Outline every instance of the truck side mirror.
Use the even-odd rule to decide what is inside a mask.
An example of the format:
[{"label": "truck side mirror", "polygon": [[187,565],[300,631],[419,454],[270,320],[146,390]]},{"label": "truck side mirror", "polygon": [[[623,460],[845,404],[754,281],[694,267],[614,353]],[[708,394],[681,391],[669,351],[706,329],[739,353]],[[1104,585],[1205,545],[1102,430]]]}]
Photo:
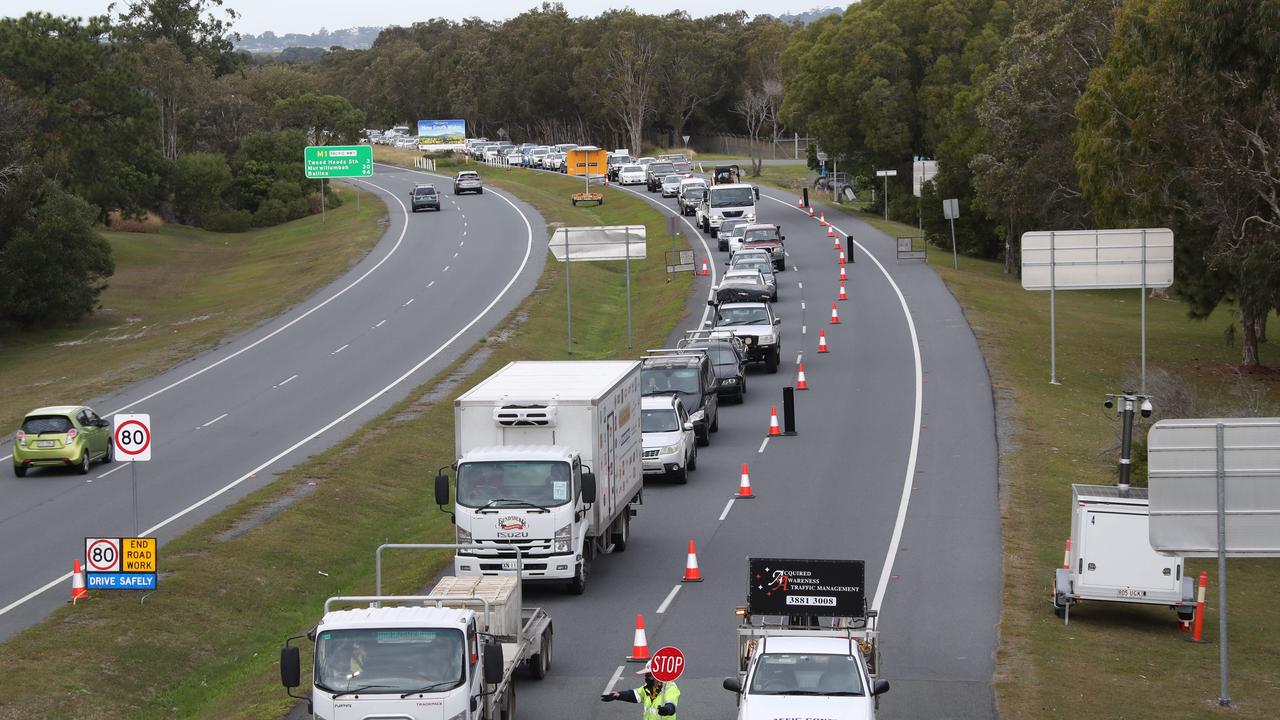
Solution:
[{"label": "truck side mirror", "polygon": [[741,693],[742,690],[741,681],[737,678],[730,677],[723,680],[722,687],[726,690],[737,693]]},{"label": "truck side mirror", "polygon": [[449,478],[443,473],[439,473],[435,478],[435,487],[434,489],[436,504],[442,508],[448,505],[450,500]]},{"label": "truck side mirror", "polygon": [[289,689],[297,688],[300,684],[300,655],[298,646],[286,645],[281,648],[280,655],[280,673],[282,685]]},{"label": "truck side mirror", "polygon": [[596,502],[597,489],[595,476],[593,472],[583,472],[581,476],[581,495],[582,501],[586,504],[592,504]]},{"label": "truck side mirror", "polygon": [[501,682],[503,678],[503,657],[501,644],[490,642],[485,644],[484,661],[483,667],[484,681],[486,684],[495,685]]},{"label": "truck side mirror", "polygon": [[881,680],[876,680],[873,686],[872,695],[877,696],[887,693],[890,689],[890,685],[888,680],[880,679]]}]

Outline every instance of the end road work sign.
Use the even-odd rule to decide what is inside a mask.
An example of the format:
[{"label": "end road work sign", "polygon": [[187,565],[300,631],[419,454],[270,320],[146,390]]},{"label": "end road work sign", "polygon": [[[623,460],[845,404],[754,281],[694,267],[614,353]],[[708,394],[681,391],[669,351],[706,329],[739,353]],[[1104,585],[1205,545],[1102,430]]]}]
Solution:
[{"label": "end road work sign", "polygon": [[367,145],[354,146],[309,146],[304,149],[304,164],[305,174],[308,179],[341,178],[346,177],[373,177],[372,147]]}]

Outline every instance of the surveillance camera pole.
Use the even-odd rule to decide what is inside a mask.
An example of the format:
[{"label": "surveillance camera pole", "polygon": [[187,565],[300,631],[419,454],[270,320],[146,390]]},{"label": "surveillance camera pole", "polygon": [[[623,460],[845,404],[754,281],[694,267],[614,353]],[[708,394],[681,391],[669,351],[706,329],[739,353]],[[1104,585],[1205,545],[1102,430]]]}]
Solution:
[{"label": "surveillance camera pole", "polygon": [[1127,495],[1130,488],[1131,465],[1132,461],[1131,451],[1134,413],[1140,402],[1144,418],[1150,415],[1150,397],[1144,394],[1135,394],[1131,391],[1123,391],[1119,394],[1106,394],[1105,406],[1109,408],[1118,403],[1118,411],[1122,417],[1121,457],[1119,463],[1119,477],[1118,488],[1121,495]]}]

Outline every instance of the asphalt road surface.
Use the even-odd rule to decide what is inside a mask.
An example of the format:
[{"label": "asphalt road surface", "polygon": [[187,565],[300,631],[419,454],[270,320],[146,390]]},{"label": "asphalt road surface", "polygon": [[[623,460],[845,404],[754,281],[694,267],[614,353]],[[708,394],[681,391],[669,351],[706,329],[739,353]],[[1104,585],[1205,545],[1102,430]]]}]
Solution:
[{"label": "asphalt road surface", "polygon": [[[87,403],[105,417],[121,410],[150,414],[154,431],[153,460],[138,466],[140,532],[165,542],[244,495],[271,482],[275,474],[342,439],[448,365],[505,317],[534,287],[546,257],[544,221],[533,209],[508,194],[492,190],[454,198],[449,179],[380,165],[366,184],[390,209],[388,230],[369,255],[344,275],[291,310],[174,369],[109,396],[91,399],[48,396],[46,405]],[[21,480],[8,471],[11,440],[1,447],[0,578],[0,640],[38,621],[69,597],[71,559],[84,556],[84,536],[131,536],[134,532],[130,468],[123,462],[94,466],[86,477],[65,470],[34,470]],[[408,192],[415,183],[427,180],[444,191],[442,212],[408,212]]]},{"label": "asphalt road surface", "polygon": [[[896,263],[893,240],[849,215],[827,212],[841,235],[852,234],[858,244],[836,326],[829,319],[838,291],[838,257],[824,229],[795,208],[795,196],[762,188],[759,221],[782,224],[789,256],[788,269],[778,275],[784,363],[778,374],[749,370],[746,403],[721,405],[719,426],[686,487],[649,480],[627,552],[597,559],[586,595],[576,598],[551,587],[527,587],[525,603],[548,608],[555,626],[554,668],[543,682],[522,679],[516,688],[521,719],[554,720],[567,716],[605,720],[639,717],[636,705],[597,702],[602,691],[638,687],[637,665],[623,662],[631,650],[636,613],[643,613],[650,650],[675,644],[687,655],[679,715],[685,718],[732,718],[736,713],[734,695],[720,686],[736,670],[735,606],[745,603],[748,556],[864,559],[869,598],[880,613],[882,675],[893,687],[882,700],[879,717],[891,719],[994,718],[993,658],[1000,607],[1001,550],[997,493],[997,454],[991,389],[983,358],[958,304],[935,273],[921,263]],[[771,404],[782,405],[781,387],[794,384],[797,360],[803,360],[810,390],[797,393],[797,436],[766,439]],[[704,583],[681,584],[688,541],[696,541]],[[712,278],[700,278],[684,328],[698,326]],[[748,462],[755,500],[733,500],[742,463]],[[707,254],[718,271],[726,258],[709,239]],[[698,249],[704,237],[689,222],[684,231]],[[817,354],[818,330],[825,330],[830,353]]]}]

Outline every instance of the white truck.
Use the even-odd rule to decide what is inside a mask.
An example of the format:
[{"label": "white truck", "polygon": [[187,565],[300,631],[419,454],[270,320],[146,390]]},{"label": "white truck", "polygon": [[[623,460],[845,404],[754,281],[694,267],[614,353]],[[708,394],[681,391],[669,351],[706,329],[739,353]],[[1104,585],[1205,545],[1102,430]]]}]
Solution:
[{"label": "white truck", "polygon": [[[307,700],[309,713],[318,720],[365,720],[369,718],[394,718],[398,720],[515,720],[515,671],[523,664],[535,679],[544,678],[552,663],[552,622],[541,608],[522,608],[521,583],[515,573],[497,577],[443,577],[427,596],[361,596],[328,598],[321,621],[309,633],[288,638],[280,653],[281,680],[290,696]],[[309,694],[296,696],[292,691],[301,685],[300,647],[292,642],[305,639],[314,643]],[[452,545],[385,546],[448,550]]]},{"label": "white truck", "polygon": [[738,674],[723,681],[724,688],[738,695],[738,720],[777,720],[781,718],[840,718],[844,720],[873,720],[880,695],[890,690],[888,680],[879,679],[877,613],[865,609],[863,561],[760,558],[750,558],[748,605],[735,609],[738,616]]},{"label": "white truck", "polygon": [[[516,549],[524,554],[523,578],[527,581],[565,583],[573,595],[584,592],[593,559],[602,554],[626,551],[630,520],[642,498],[642,442],[640,422],[640,363],[633,361],[512,361],[455,401],[456,497],[453,515],[458,543],[479,546],[456,552],[454,570],[457,575],[496,574],[512,568]],[[444,511],[450,502],[450,483],[442,468],[435,481],[435,501]]]},{"label": "white truck", "polygon": [[743,183],[711,185],[705,198],[697,207],[695,214],[696,223],[704,233],[716,238],[719,228],[725,219],[741,219],[753,224],[757,218],[756,208],[757,191],[752,185]]}]

